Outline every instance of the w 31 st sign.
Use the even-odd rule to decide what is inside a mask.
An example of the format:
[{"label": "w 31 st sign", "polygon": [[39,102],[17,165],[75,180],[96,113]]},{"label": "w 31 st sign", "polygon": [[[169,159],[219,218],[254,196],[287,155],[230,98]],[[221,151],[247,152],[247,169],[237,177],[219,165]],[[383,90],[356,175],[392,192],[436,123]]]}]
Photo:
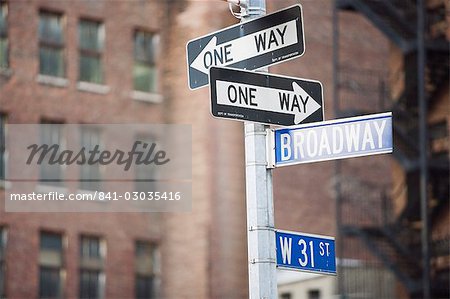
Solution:
[{"label": "w 31 st sign", "polygon": [[240,24],[235,25],[207,35],[188,42],[187,47],[188,80],[190,89],[196,89],[208,84],[209,68],[213,66],[227,66],[239,69],[254,70],[263,67],[272,65],[301,56],[304,52],[304,38],[301,5],[296,5],[286,9]]},{"label": "w 31 st sign", "polygon": [[276,230],[277,267],[282,269],[302,271],[336,275],[336,270],[335,242],[333,237],[305,234]]}]

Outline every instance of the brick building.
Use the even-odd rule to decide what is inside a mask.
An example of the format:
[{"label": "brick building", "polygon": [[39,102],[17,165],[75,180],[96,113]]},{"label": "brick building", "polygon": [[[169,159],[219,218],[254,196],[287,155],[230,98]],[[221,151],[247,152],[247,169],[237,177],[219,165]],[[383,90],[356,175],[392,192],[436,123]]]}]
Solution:
[{"label": "brick building", "polygon": [[[163,123],[162,93],[161,75],[162,63],[156,56],[160,54],[164,7],[161,2],[117,2],[113,5],[106,2],[78,1],[1,1],[0,36],[0,104],[2,136],[10,124],[35,123]],[[108,213],[96,214],[84,213],[5,213],[3,199],[9,182],[2,180],[0,219],[1,236],[0,259],[0,298],[148,298],[160,291],[160,278],[159,254],[161,246],[161,217],[158,213],[146,214]],[[2,166],[9,163],[2,144]],[[48,188],[59,190],[67,187],[65,181],[61,186]],[[92,134],[89,138],[97,138],[100,143],[101,135]],[[73,187],[80,189],[87,188],[81,184]]]},{"label": "brick building", "polygon": [[[175,123],[192,125],[192,212],[135,214],[121,213],[5,213],[0,207],[0,298],[37,298],[41,297],[92,298],[248,298],[243,125],[239,122],[212,119],[209,112],[209,96],[207,87],[191,92],[187,86],[185,54],[187,41],[238,22],[229,12],[227,4],[216,1],[65,1],[35,0],[31,1],[1,1],[0,38],[0,106],[2,134],[9,124],[51,122],[68,123]],[[380,156],[347,160],[336,177],[335,162],[324,162],[274,170],[275,226],[281,229],[328,235],[336,235],[336,181],[362,197],[371,194],[360,203],[379,203],[378,190],[391,190],[398,176],[391,158]],[[384,78],[396,69],[396,53],[389,40],[366,17],[345,10],[341,15],[340,64],[347,67],[342,85],[350,89],[339,91],[348,109],[359,112],[369,106],[368,114],[387,108],[373,104],[379,99],[378,82],[371,75]],[[333,83],[333,2],[327,0],[303,1],[306,50],[301,58],[270,68],[272,73],[319,80],[324,85],[325,119],[335,118]],[[327,281],[334,293],[364,290],[369,293],[383,286],[388,270],[374,255],[363,250],[349,241],[337,254],[350,265],[370,261],[363,269],[349,267],[345,282]],[[437,115],[448,109],[448,84],[431,110]],[[347,219],[366,219],[368,204],[361,210],[349,200]],[[268,12],[292,5],[297,1],[268,1]],[[443,236],[448,230],[448,215],[442,215],[435,227]],[[9,182],[1,181],[0,200],[4,200],[4,191]],[[360,80],[366,80],[368,90],[358,91]],[[316,286],[311,286],[311,296],[322,295]],[[1,162],[7,164],[7,154],[3,153]],[[446,259],[439,258],[445,272]],[[283,289],[285,299],[290,289]]]}]

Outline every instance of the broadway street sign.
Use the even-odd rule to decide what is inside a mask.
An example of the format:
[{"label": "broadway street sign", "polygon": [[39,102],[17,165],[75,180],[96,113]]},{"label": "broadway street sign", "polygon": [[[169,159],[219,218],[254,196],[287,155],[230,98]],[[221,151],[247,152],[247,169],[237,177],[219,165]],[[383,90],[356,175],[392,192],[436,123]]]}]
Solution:
[{"label": "broadway street sign", "polygon": [[289,165],[355,157],[387,153],[391,153],[393,149],[392,128],[392,112],[327,121],[311,125],[302,125],[293,127],[274,130],[269,136],[269,149],[272,153],[269,163],[270,167],[277,167]]},{"label": "broadway street sign", "polygon": [[277,230],[276,235],[277,267],[282,269],[293,270],[336,275],[336,269],[335,240],[331,237],[285,231]]},{"label": "broadway street sign", "polygon": [[211,111],[214,117],[233,119],[243,121],[252,121],[262,123],[288,126],[297,124],[323,121],[323,90],[320,82],[289,77],[224,68],[210,67],[210,75]]},{"label": "broadway street sign", "polygon": [[189,88],[194,89],[208,85],[208,71],[211,66],[229,66],[234,68],[252,70],[282,62],[303,55],[304,51],[304,40],[301,5],[296,5],[286,9],[243,23],[232,26],[196,39],[189,41],[187,45],[187,59]]}]

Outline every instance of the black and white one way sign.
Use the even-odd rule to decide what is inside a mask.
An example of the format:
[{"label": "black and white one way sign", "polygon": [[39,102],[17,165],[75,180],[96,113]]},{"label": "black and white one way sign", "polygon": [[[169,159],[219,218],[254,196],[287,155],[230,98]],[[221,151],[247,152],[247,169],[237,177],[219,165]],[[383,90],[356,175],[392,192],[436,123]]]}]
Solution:
[{"label": "black and white one way sign", "polygon": [[215,117],[287,126],[297,124],[323,121],[323,92],[321,83],[317,81],[253,72],[224,68],[210,67],[210,84],[211,112]]},{"label": "black and white one way sign", "polygon": [[253,70],[285,61],[303,55],[304,51],[304,40],[301,5],[296,5],[286,9],[240,24],[235,25],[190,41],[187,45],[187,57],[189,85],[192,90],[208,84],[208,69],[213,66],[227,66],[239,69]]}]

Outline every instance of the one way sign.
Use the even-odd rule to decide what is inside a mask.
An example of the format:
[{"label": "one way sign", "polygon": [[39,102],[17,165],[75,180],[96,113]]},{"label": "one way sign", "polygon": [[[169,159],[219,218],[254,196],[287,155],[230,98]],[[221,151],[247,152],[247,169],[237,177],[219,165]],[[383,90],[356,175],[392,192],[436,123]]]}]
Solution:
[{"label": "one way sign", "polygon": [[275,64],[301,56],[304,52],[304,40],[301,5],[296,5],[286,9],[240,24],[235,25],[196,39],[189,41],[187,45],[187,56],[189,87],[195,89],[208,84],[208,69],[213,66],[227,66],[239,69],[253,70]]},{"label": "one way sign", "polygon": [[323,94],[321,82],[296,78],[245,71],[226,68],[210,67],[211,112],[215,117],[257,122],[262,123],[288,126],[297,124],[323,121]]}]

